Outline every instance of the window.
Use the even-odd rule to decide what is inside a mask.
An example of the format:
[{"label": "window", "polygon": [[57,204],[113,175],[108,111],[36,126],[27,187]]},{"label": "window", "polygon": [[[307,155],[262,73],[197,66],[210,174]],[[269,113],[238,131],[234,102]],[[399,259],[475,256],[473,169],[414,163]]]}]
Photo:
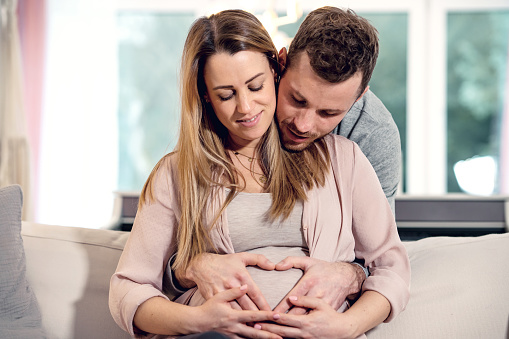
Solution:
[{"label": "window", "polygon": [[181,54],[188,30],[195,18],[192,13],[143,13],[127,11],[117,13],[117,24],[119,29],[118,52],[119,67],[118,118],[119,159],[118,166],[118,190],[140,191],[151,170],[163,155],[173,150],[177,141],[180,114],[179,99],[178,76]]},{"label": "window", "polygon": [[[93,216],[78,223],[93,227],[88,220],[106,219],[111,210],[112,190],[139,191],[157,161],[174,148],[178,132],[179,107],[178,74],[183,45],[191,23],[210,8],[217,12],[219,2],[227,8],[245,8],[261,14],[263,3],[256,4],[239,1],[213,1],[197,0],[185,2],[150,0],[128,0],[112,4],[98,0],[48,0],[48,25],[45,100],[43,117],[38,222],[71,224],[79,213]],[[393,115],[401,133],[404,173],[401,188],[403,194],[433,195],[461,192],[476,193],[509,193],[509,166],[509,148],[501,140],[509,140],[509,97],[508,79],[509,3],[505,0],[442,0],[388,1],[364,0],[348,3],[341,1],[322,1],[319,5],[349,6],[372,22],[380,34],[380,56],[370,86]],[[279,29],[292,37],[303,17],[298,22],[284,26]],[[315,1],[301,0],[303,12],[307,13],[318,6]],[[275,1],[276,11],[283,14],[286,1]],[[65,210],[68,218],[62,219]]]},{"label": "window", "polygon": [[466,192],[476,194],[500,193],[500,165],[502,138],[502,119],[504,111],[504,99],[509,99],[504,94],[507,70],[509,33],[509,11],[480,11],[470,12],[450,11],[447,16],[447,192]]}]

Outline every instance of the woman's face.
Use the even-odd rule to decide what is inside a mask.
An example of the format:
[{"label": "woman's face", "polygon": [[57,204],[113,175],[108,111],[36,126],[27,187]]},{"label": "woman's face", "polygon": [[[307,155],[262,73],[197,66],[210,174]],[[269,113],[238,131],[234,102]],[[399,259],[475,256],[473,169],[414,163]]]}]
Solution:
[{"label": "woman's face", "polygon": [[273,119],[276,106],[276,96],[274,80],[274,73],[265,55],[259,52],[251,51],[242,51],[232,55],[225,53],[218,53],[208,58],[204,68],[204,78],[207,90],[206,97],[210,102],[218,119],[228,130],[232,141],[239,146],[249,146],[254,147],[269,127]]}]

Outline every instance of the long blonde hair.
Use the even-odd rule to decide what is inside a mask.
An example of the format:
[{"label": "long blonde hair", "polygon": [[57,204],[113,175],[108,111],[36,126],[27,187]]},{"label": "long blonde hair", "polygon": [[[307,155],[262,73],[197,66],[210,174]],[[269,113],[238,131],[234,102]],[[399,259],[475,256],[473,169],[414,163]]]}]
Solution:
[{"label": "long blonde hair", "polygon": [[[250,50],[265,54],[272,69],[279,75],[278,52],[269,35],[255,16],[242,10],[226,10],[210,16],[197,19],[192,26],[185,43],[181,66],[181,125],[176,150],[179,191],[179,203],[181,211],[177,234],[178,243],[176,259],[174,263],[174,269],[186,268],[193,257],[214,247],[210,240],[209,233],[228,204],[242,186],[243,179],[234,166],[226,150],[228,131],[218,120],[210,104],[205,101],[206,86],[204,81],[203,70],[209,56],[222,52],[234,54],[240,51]],[[322,140],[301,153],[291,153],[283,150],[280,142],[277,124],[274,120],[256,148],[257,156],[261,161],[262,170],[267,177],[266,190],[272,194],[271,218],[288,217],[297,200],[306,200],[306,191],[317,185],[323,185],[329,159],[328,152]],[[203,216],[209,205],[213,189],[226,186],[230,191],[223,205],[211,225],[205,225]],[[139,209],[148,201],[153,201],[153,177],[164,160],[164,157],[155,167],[144,186],[140,198]]]}]

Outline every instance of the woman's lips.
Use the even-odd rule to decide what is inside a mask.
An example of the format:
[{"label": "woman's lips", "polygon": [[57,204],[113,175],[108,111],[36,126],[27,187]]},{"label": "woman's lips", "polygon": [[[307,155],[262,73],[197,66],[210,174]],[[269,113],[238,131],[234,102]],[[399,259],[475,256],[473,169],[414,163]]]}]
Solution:
[{"label": "woman's lips", "polygon": [[238,123],[246,127],[251,127],[257,124],[260,119],[262,113],[259,113],[253,117],[248,119],[237,120]]}]

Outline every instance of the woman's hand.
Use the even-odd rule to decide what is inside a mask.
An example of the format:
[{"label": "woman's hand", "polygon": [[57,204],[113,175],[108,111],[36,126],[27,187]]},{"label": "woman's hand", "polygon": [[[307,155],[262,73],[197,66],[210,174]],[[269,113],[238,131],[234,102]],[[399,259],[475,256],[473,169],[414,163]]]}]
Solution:
[{"label": "woman's hand", "polygon": [[218,293],[204,303],[203,305],[195,307],[197,313],[194,317],[201,320],[199,322],[200,326],[196,329],[199,333],[212,330],[228,334],[231,338],[266,338],[283,339],[278,335],[247,325],[249,323],[269,321],[273,320],[275,313],[271,311],[236,310],[231,308],[230,302],[240,298],[246,294],[248,288],[246,284],[242,286],[223,291]]},{"label": "woman's hand", "polygon": [[388,300],[381,294],[375,291],[369,290],[362,293],[361,297],[348,309],[343,313],[339,313],[326,302],[318,298],[306,296],[291,296],[287,298],[290,303],[299,308],[308,309],[310,313],[303,315],[298,315],[287,313],[275,313],[273,321],[278,324],[262,323],[255,324],[255,328],[265,330],[284,337],[297,338],[355,338],[383,322],[389,315],[391,310],[391,306]]},{"label": "woman's hand", "polygon": [[[204,298],[208,300],[218,293],[233,288],[247,285],[247,293],[240,297],[237,301],[241,306],[236,309],[253,310],[272,310],[259,288],[254,282],[246,268],[248,266],[257,266],[266,270],[274,270],[275,264],[268,260],[264,255],[248,253],[244,253],[227,254],[223,255],[208,253],[204,253],[199,255],[191,261],[189,268],[184,272],[175,272],[177,278],[181,284],[186,287],[191,287],[196,285]],[[237,305],[234,301],[231,305]]]},{"label": "woman's hand", "polygon": [[292,305],[301,308],[310,310],[308,314],[301,315],[278,313],[275,314],[273,320],[278,324],[264,323],[256,323],[255,328],[277,334],[282,337],[295,338],[312,338],[323,339],[332,338],[336,339],[355,338],[359,335],[357,325],[355,321],[345,313],[339,313],[326,302],[318,298],[306,296],[295,297],[294,295],[288,298]]}]

